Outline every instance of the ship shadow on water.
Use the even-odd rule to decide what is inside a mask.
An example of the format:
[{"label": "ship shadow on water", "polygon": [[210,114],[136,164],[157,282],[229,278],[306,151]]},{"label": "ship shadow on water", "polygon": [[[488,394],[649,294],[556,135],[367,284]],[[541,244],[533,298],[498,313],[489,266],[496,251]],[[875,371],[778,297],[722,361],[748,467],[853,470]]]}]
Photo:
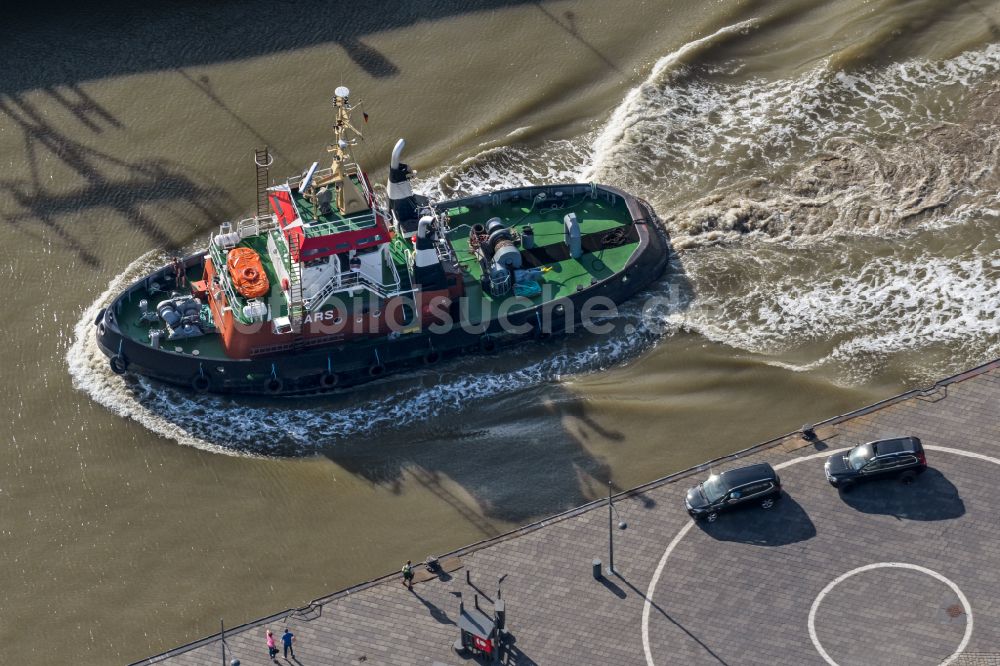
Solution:
[{"label": "ship shadow on water", "polygon": [[[454,393],[454,403],[443,410],[428,405],[429,417],[411,413],[413,423],[399,423],[385,431],[340,440],[315,450],[351,474],[401,495],[410,483],[440,499],[485,537],[494,536],[510,528],[584,504],[607,493],[609,480],[615,493],[626,489],[614,482],[611,466],[600,452],[630,446],[625,433],[602,423],[582,398],[557,381],[564,375],[604,371],[616,366],[642,362],[642,356],[669,334],[667,319],[689,305],[694,296],[680,257],[674,254],[666,276],[621,308],[615,331],[605,338],[587,333],[571,335],[561,342],[526,343],[509,351],[509,355],[470,357],[457,361],[455,372],[468,371],[469,377],[499,375],[501,382],[488,381],[490,389],[479,395],[473,388]],[[548,362],[552,363],[532,380],[524,383],[525,370]],[[651,508],[655,501],[639,496],[643,508]],[[521,385],[505,388],[503,380],[509,378]],[[563,366],[552,358],[576,359]]]},{"label": "ship shadow on water", "polygon": [[[347,472],[401,495],[413,488],[429,494],[455,511],[456,517],[470,525],[485,538],[507,531],[510,524],[523,524],[582,504],[605,492],[612,469],[593,449],[597,439],[602,446],[624,445],[624,433],[602,427],[589,413],[582,401],[557,386],[543,385],[493,400],[445,419],[450,425],[414,424],[411,435],[405,428],[392,433],[342,442],[319,452]],[[512,403],[529,403],[520,410]],[[410,518],[419,522],[419,515]]]}]

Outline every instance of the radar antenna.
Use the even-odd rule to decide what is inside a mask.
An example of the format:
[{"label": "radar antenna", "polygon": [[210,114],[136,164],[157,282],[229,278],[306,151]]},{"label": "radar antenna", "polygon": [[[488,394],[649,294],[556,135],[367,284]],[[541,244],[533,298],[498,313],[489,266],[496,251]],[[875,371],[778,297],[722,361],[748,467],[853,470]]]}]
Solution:
[{"label": "radar antenna", "polygon": [[[355,107],[349,101],[350,90],[345,86],[339,86],[335,90],[332,102],[337,114],[334,127],[335,142],[326,149],[332,153],[331,176],[324,184],[332,183],[336,191],[336,203],[339,210],[345,214],[351,212],[362,204],[355,187],[348,179],[345,183],[345,176],[349,176],[346,167],[352,161],[348,149],[363,139],[363,135],[350,121],[351,114]],[[349,133],[355,135],[349,139]]]}]

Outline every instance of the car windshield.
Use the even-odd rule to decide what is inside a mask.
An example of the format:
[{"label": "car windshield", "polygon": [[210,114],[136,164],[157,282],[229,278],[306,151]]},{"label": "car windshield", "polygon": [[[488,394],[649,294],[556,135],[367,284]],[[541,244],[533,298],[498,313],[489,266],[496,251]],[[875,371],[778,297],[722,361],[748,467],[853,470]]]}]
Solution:
[{"label": "car windshield", "polygon": [[847,458],[852,469],[857,470],[861,469],[873,456],[873,451],[870,443],[857,447],[852,450]]},{"label": "car windshield", "polygon": [[714,502],[722,498],[726,494],[726,489],[722,481],[721,476],[717,475],[712,475],[703,483],[702,488],[704,494],[709,502]]}]

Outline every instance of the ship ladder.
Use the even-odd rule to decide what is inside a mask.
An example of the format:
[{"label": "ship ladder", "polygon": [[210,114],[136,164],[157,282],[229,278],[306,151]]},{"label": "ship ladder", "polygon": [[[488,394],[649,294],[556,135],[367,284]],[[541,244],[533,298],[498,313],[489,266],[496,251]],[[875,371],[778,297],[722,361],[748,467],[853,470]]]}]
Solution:
[{"label": "ship ladder", "polygon": [[255,150],[256,180],[257,208],[257,218],[270,216],[270,208],[268,200],[267,189],[269,185],[269,168],[273,161],[273,157],[269,154],[269,150],[267,147]]},{"label": "ship ladder", "polygon": [[293,235],[288,237],[289,259],[289,310],[288,314],[292,329],[296,333],[300,332],[305,310],[302,288],[302,282],[299,246],[297,238]]}]

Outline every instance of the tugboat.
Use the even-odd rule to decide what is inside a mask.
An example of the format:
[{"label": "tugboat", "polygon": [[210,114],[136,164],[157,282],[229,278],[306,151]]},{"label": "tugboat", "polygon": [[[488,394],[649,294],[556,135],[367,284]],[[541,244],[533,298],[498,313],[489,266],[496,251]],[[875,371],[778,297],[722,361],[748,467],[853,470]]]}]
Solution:
[{"label": "tugboat", "polygon": [[275,395],[312,393],[356,385],[407,368],[432,364],[463,354],[488,354],[524,338],[542,339],[568,331],[632,296],[663,274],[669,253],[666,235],[650,204],[616,188],[592,183],[522,187],[446,201],[430,201],[412,191],[409,166],[400,160],[405,143],[401,138],[392,150],[387,189],[388,207],[377,197],[365,172],[353,159],[351,149],[362,136],[350,120],[353,109],[347,87],[337,87],[333,101],[335,120],[331,165],[321,169],[318,161],[280,185],[271,183],[269,150],[256,150],[257,208],[255,216],[222,224],[203,251],[175,260],[131,285],[96,316],[97,340],[116,374],[135,373],[203,392]]}]

